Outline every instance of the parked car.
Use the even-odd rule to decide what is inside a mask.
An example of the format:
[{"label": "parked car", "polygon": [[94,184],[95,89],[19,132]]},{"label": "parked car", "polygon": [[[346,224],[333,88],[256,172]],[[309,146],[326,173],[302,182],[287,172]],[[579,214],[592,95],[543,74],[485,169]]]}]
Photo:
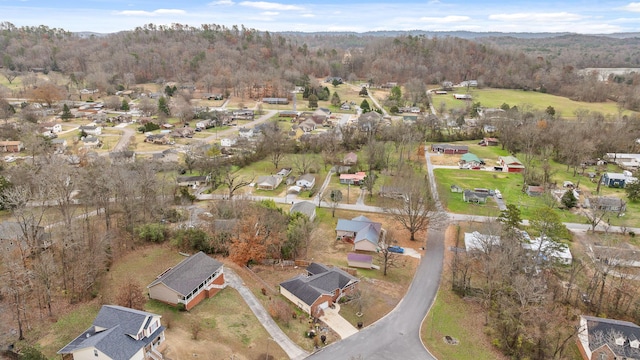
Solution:
[{"label": "parked car", "polygon": [[403,248],[399,246],[395,245],[393,246],[389,246],[388,249],[389,253],[390,252],[402,254],[404,253],[404,248]]},{"label": "parked car", "polygon": [[500,191],[497,189],[496,188],[495,193],[496,198],[501,199],[502,199],[502,195]]}]

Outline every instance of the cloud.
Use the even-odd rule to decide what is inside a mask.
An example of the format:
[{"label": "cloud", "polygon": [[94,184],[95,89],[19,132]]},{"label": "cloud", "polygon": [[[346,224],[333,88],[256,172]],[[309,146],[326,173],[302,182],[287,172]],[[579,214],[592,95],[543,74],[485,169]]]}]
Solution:
[{"label": "cloud", "polygon": [[288,11],[303,10],[303,8],[299,6],[295,5],[290,5],[278,3],[261,1],[243,1],[238,4],[243,6],[257,8],[263,10],[273,10]]},{"label": "cloud", "polygon": [[420,18],[420,21],[424,22],[437,23],[454,23],[467,21],[471,20],[471,18],[467,16],[461,16],[449,15],[451,16],[439,17],[424,17]]},{"label": "cloud", "polygon": [[633,12],[640,12],[640,2],[634,2],[627,4],[627,5],[620,8],[620,9]]},{"label": "cloud", "polygon": [[490,15],[489,19],[493,20],[502,21],[519,21],[541,22],[541,23],[548,22],[568,22],[581,20],[585,18],[584,16],[577,14],[570,13],[564,12],[559,12],[557,13],[520,13],[502,14],[498,14]]},{"label": "cloud", "polygon": [[310,13],[307,13],[300,15],[301,17],[308,18],[314,18],[315,16],[315,15]]},{"label": "cloud", "polygon": [[186,14],[186,11],[179,9],[158,9],[153,11],[135,10],[126,10],[117,12],[118,15],[133,16],[147,16],[170,15],[181,15]]},{"label": "cloud", "polygon": [[267,11],[263,12],[262,11],[261,15],[268,16],[275,16],[279,15],[279,12]]},{"label": "cloud", "polygon": [[231,0],[220,0],[216,1],[209,3],[210,6],[230,6],[235,4],[236,3]]}]

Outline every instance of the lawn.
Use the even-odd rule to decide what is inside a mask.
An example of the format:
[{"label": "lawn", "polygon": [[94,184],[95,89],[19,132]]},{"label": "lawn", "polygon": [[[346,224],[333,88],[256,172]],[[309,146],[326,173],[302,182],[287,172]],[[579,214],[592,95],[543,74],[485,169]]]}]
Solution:
[{"label": "lawn", "polygon": [[[593,103],[574,101],[564,97],[543,93],[531,91],[487,88],[483,89],[477,89],[471,88],[470,93],[473,97],[473,102],[480,102],[483,107],[498,108],[505,103],[512,107],[517,106],[522,109],[527,106],[531,106],[535,110],[545,111],[548,106],[554,107],[557,116],[561,115],[566,118],[574,118],[576,109],[584,109],[594,112],[599,112],[605,115],[618,116],[618,108],[616,102]],[[443,101],[448,110],[455,108],[463,108],[467,106],[466,101],[454,100],[452,93],[466,93],[466,88],[464,89],[456,89],[450,92],[446,95],[433,96],[433,100],[434,106],[438,109]],[[622,114],[631,114],[631,111],[625,110]]]}]

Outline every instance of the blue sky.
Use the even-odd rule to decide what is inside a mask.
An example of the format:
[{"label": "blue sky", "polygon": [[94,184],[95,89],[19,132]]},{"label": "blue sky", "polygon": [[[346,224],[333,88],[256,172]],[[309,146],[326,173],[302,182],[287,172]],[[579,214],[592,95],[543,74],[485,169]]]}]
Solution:
[{"label": "blue sky", "polygon": [[378,0],[332,0],[292,1],[212,0],[207,1],[123,0],[0,0],[0,21],[8,21],[17,26],[45,25],[75,31],[112,32],[131,29],[148,23],[161,24],[181,23],[196,26],[201,24],[240,25],[261,30],[276,31],[353,31],[360,32],[382,30],[418,30],[445,31],[464,30],[482,32],[492,31],[509,32],[571,32],[587,34],[623,32],[640,32],[640,2],[596,0],[548,1],[534,1],[412,0],[382,1]]}]

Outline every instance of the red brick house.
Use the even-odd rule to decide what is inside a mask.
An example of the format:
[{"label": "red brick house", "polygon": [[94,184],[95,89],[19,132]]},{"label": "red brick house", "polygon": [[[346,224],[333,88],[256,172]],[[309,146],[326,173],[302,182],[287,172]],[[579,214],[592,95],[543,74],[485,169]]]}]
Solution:
[{"label": "red brick house", "polygon": [[147,286],[149,293],[149,297],[172,305],[183,304],[186,310],[190,310],[200,302],[206,298],[212,297],[220,290],[225,287],[225,282],[223,268],[223,264],[200,251],[190,256],[178,264],[174,267],[168,269],[157,277],[157,279]]}]

